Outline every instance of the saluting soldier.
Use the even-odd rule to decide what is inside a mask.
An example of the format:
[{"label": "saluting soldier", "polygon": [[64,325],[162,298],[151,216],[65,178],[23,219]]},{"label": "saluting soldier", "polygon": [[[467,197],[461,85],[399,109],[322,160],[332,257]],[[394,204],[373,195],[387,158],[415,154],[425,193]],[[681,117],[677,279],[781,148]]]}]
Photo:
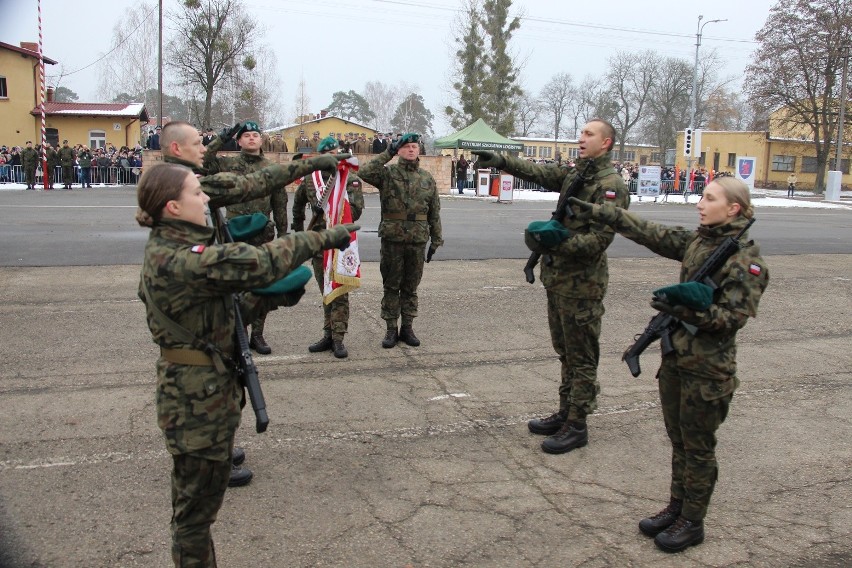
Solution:
[{"label": "saluting soldier", "polygon": [[[340,225],[329,231],[298,233],[255,247],[242,242],[216,244],[213,228],[207,226],[206,214],[210,201],[222,205],[266,195],[288,175],[278,166],[246,177],[223,173],[201,182],[190,168],[168,162],[147,168],[139,183],[137,223],[152,229],[145,249],[138,294],[145,307],[148,326],[162,353],[157,362],[156,418],[173,461],[171,488],[173,514],[171,519],[172,557],[175,567],[216,567],[216,557],[210,530],[221,507],[229,482],[230,462],[245,396],[237,368],[227,362],[234,356],[235,308],[232,294],[240,293],[240,312],[245,313],[296,304],[305,288],[270,297],[253,293],[288,275],[319,250],[346,246],[357,225]],[[169,123],[163,130],[161,144],[166,144]],[[196,135],[201,148],[201,138],[192,126],[184,123]],[[301,163],[302,171],[308,171],[308,163]],[[212,199],[203,187],[215,194]]]},{"label": "saluting soldier", "polygon": [[[561,383],[559,387],[559,410],[547,418],[529,420],[528,427],[532,433],[549,436],[540,444],[544,452],[560,454],[588,444],[586,417],[596,409],[596,396],[600,389],[597,377],[601,320],[604,311],[603,300],[608,286],[608,272],[606,250],[615,238],[615,231],[606,225],[573,219],[566,215],[559,229],[540,234],[531,226],[525,233],[525,242],[530,249],[543,255],[540,278],[547,292],[548,319],[552,343],[561,363]],[[626,209],[629,205],[629,195],[623,181],[612,166],[611,152],[615,139],[615,131],[611,124],[599,119],[593,119],[582,128],[579,141],[579,160],[574,168],[553,164],[538,164],[488,151],[472,151],[479,157],[478,167],[487,168],[494,167],[553,191],[567,192],[580,175],[578,198],[595,203],[613,203]]]},{"label": "saluting soldier", "polygon": [[294,143],[295,151],[299,153],[311,153],[314,151],[315,147],[307,137],[304,130],[299,130],[299,136]]},{"label": "saluting soldier", "polygon": [[68,140],[63,140],[63,145],[57,153],[61,165],[63,180],[63,185],[65,189],[72,189],[72,187],[74,176],[74,168],[76,157],[76,152],[69,145]]},{"label": "saluting soldier", "polygon": [[[321,352],[331,350],[336,358],[348,358],[348,351],[343,342],[348,327],[349,315],[349,294],[342,294],[329,304],[323,303],[324,317],[322,338],[308,347],[309,352]],[[320,217],[320,194],[331,189],[326,189],[329,182],[333,183],[337,171],[321,171],[305,177],[294,194],[293,217],[293,231],[305,231],[305,210],[308,205],[315,216],[319,216],[312,228],[318,230],[327,228],[325,216]],[[346,188],[353,222],[358,220],[364,208],[364,202],[360,179],[350,170]],[[322,295],[324,292],[324,277],[323,254],[317,254],[312,260],[313,271]],[[339,146],[334,138],[328,137],[319,142],[318,151],[322,154],[338,154]],[[314,177],[322,181],[322,186],[318,189]]]},{"label": "saluting soldier", "polygon": [[[385,320],[387,331],[382,343],[383,348],[393,348],[400,340],[410,346],[419,346],[420,342],[413,330],[413,321],[418,314],[418,300],[417,289],[422,278],[424,262],[429,262],[436,251],[443,243],[440,215],[440,201],[435,181],[431,174],[419,166],[419,134],[407,133],[359,170],[359,177],[379,189],[381,209],[381,219],[379,227],[380,249],[380,269],[383,281],[383,297],[381,303],[381,317]],[[390,166],[384,166],[398,153],[398,161]],[[401,315],[401,327],[397,326]]]},{"label": "saluting soldier", "polygon": [[[208,175],[223,172],[231,172],[245,175],[256,172],[272,164],[263,154],[261,132],[256,122],[246,121],[236,133],[237,144],[240,148],[240,154],[235,157],[220,157],[216,154],[222,147],[223,141],[220,137],[210,142],[206,148],[203,162],[203,166]],[[285,187],[259,199],[233,205],[227,208],[228,219],[243,215],[251,215],[257,212],[261,213],[268,218],[266,229],[251,240],[249,244],[258,245],[275,239],[276,229],[279,236],[287,234],[287,211],[288,197]],[[266,314],[260,314],[251,322],[250,347],[260,354],[270,354],[272,350],[263,335],[265,324]]]}]

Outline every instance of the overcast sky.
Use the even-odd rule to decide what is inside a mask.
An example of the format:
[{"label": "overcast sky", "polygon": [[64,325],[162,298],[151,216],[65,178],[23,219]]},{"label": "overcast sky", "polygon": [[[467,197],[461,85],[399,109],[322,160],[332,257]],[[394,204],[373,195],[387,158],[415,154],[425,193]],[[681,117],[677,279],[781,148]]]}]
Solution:
[{"label": "overcast sky", "polygon": [[[441,117],[446,104],[452,102],[448,87],[455,49],[452,26],[463,0],[243,0],[262,27],[257,41],[275,52],[279,67],[281,107],[289,117],[292,112],[299,81],[303,76],[314,113],[330,103],[333,91],[362,91],[366,81],[416,85],[436,118],[435,129],[439,136],[451,131]],[[619,51],[652,49],[662,54],[694,61],[696,29],[699,13],[707,20],[728,19],[705,26],[700,52],[716,49],[724,62],[723,75],[741,79],[755,47],[754,35],[763,25],[775,0],[716,0],[710,3],[684,0],[611,0],[596,3],[565,0],[514,0],[513,11],[524,18],[509,47],[523,65],[522,87],[535,95],[556,73],[568,72],[578,84],[587,75],[604,75],[607,59]],[[97,4],[66,0],[42,0],[42,26],[45,55],[60,62],[67,74],[61,84],[78,93],[81,102],[104,102],[97,91],[98,65],[132,65],[131,61],[104,60],[87,68],[110,49],[114,25],[127,10],[139,10],[140,0],[111,0]],[[23,41],[38,41],[37,0],[0,0],[0,41],[16,45]],[[164,0],[165,11],[175,9],[179,0]],[[152,37],[150,49],[156,49],[156,37]]]}]

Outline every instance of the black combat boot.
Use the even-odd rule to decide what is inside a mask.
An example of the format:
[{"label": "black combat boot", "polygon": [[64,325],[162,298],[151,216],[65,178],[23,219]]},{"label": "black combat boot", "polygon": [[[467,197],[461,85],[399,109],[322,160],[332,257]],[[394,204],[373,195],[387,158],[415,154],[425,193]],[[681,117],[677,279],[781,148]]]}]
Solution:
[{"label": "black combat boot", "polygon": [[398,338],[405,343],[410,346],[416,347],[420,345],[420,341],[414,334],[412,326],[410,325],[403,325],[399,332]]},{"label": "black combat boot", "polygon": [[533,419],[528,422],[529,431],[535,434],[545,435],[549,436],[554,434],[560,430],[566,420],[567,414],[567,410],[561,410],[546,418],[540,419]]},{"label": "black combat boot", "polygon": [[682,500],[671,498],[669,505],[664,509],[654,515],[641,520],[639,524],[640,531],[647,536],[654,537],[675,523],[680,515],[682,508]]},{"label": "black combat boot", "polygon": [[340,359],[348,357],[348,351],[344,345],[342,339],[340,340],[333,340],[333,353],[336,358]]},{"label": "black combat boot", "polygon": [[555,454],[560,454],[565,453],[588,444],[588,431],[585,424],[572,421],[566,420],[561,427],[558,432],[547,438],[542,442],[541,447],[544,452]]},{"label": "black combat boot", "polygon": [[253,477],[252,471],[244,467],[237,466],[232,464],[228,487],[238,487],[246,485],[250,482]]},{"label": "black combat boot", "polygon": [[236,466],[240,466],[245,460],[246,456],[245,449],[238,447],[234,447],[232,454],[232,465]]},{"label": "black combat boot", "polygon": [[674,523],[655,537],[655,543],[661,550],[672,553],[681,551],[691,546],[701,544],[705,536],[704,532],[703,521],[691,521],[680,515]]},{"label": "black combat boot", "polygon": [[333,343],[330,335],[325,335],[322,339],[312,344],[308,347],[309,351],[313,353],[327,351],[333,348]]},{"label": "black combat boot", "polygon": [[252,332],[250,340],[250,347],[255,350],[259,354],[271,354],[272,351],[270,346],[266,342],[262,334],[258,333]]},{"label": "black combat boot", "polygon": [[399,339],[399,335],[397,329],[388,329],[384,338],[381,343],[383,348],[392,348],[397,345]]}]

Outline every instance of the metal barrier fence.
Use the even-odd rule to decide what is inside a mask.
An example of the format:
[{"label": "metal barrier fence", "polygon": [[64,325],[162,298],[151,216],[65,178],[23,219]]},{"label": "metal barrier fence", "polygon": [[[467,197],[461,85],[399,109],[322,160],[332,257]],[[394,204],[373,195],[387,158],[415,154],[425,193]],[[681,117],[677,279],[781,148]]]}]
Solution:
[{"label": "metal barrier fence", "polygon": [[[142,173],[142,167],[135,167],[125,168],[112,166],[108,167],[92,166],[89,170],[89,184],[108,185],[135,185]],[[11,183],[26,184],[26,176],[22,166],[1,165],[0,170],[0,183]],[[53,170],[53,185],[62,184],[62,166],[56,166]],[[74,166],[74,184],[82,184],[84,173],[82,167]],[[36,185],[44,185],[42,169],[38,168],[36,172]]]},{"label": "metal barrier fence", "polygon": [[[706,184],[704,181],[694,181],[691,189],[688,183],[681,182],[676,190],[674,180],[662,180],[660,186],[660,195],[684,195],[684,188],[687,188],[687,193],[701,195]],[[519,190],[546,191],[551,191],[533,182],[528,181],[515,177],[514,180],[514,189]],[[628,184],[628,191],[633,194],[637,193],[638,180],[632,178]]]}]

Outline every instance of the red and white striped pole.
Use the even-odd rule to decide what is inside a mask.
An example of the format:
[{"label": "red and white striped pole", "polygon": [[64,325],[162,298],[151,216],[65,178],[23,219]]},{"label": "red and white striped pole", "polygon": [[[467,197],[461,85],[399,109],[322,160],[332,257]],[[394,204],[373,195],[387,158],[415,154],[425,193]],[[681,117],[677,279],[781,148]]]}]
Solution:
[{"label": "red and white striped pole", "polygon": [[41,9],[41,0],[38,0],[38,20],[39,42],[39,67],[40,86],[41,134],[42,167],[44,187],[45,190],[49,189],[48,179],[49,179],[46,149],[46,131],[45,108],[46,89],[45,80],[45,71],[43,53],[42,22]]}]

